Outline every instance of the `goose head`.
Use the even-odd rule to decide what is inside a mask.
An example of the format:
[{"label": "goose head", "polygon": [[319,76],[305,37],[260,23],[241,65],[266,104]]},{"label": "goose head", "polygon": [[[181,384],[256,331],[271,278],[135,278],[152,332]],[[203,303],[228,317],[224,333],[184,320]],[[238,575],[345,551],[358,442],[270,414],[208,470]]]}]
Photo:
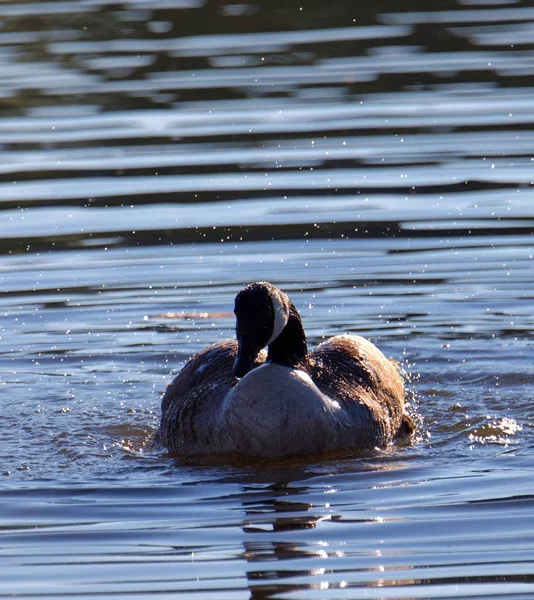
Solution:
[{"label": "goose head", "polygon": [[236,295],[234,312],[236,316],[236,333],[238,344],[238,352],[233,367],[234,374],[238,377],[244,377],[250,370],[255,360],[262,348],[269,346],[268,360],[292,366],[305,356],[307,351],[304,333],[298,312],[288,296],[272,284],[265,282],[257,282],[248,285]]}]

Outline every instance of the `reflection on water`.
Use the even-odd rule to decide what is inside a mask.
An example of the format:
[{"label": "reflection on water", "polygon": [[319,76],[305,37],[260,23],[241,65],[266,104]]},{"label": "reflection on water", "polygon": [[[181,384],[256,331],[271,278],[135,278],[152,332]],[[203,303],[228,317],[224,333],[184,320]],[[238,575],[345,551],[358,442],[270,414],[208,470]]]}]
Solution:
[{"label": "reflection on water", "polygon": [[[533,132],[534,8],[519,0],[451,0],[435,6],[413,0],[400,6],[388,1],[322,5],[206,3],[196,0],[5,2],[0,7],[0,282],[0,391],[2,402],[0,557],[1,597],[48,598],[172,597],[183,592],[190,598],[297,598],[528,597],[533,594],[532,468]],[[232,299],[244,281],[267,279],[287,290],[301,312],[311,346],[340,331],[366,335],[401,363],[407,375],[411,410],[420,426],[414,445],[369,453],[332,456],[321,462],[191,464],[148,451],[159,417],[160,394],[185,359],[198,348],[233,335]]]},{"label": "reflection on water", "polygon": [[[43,593],[41,578],[46,574],[47,587],[56,591],[42,596],[99,595],[98,589],[105,589],[107,595],[129,593],[170,595],[182,590],[192,597],[226,596],[262,598],[280,594],[284,597],[300,597],[321,589],[323,596],[338,597],[336,591],[348,589],[354,594],[378,598],[432,595],[433,589],[442,595],[475,596],[532,593],[531,515],[533,502],[525,479],[513,472],[506,473],[514,487],[514,495],[502,494],[502,477],[491,470],[468,470],[454,478],[415,464],[410,468],[398,464],[391,470],[366,470],[364,464],[330,474],[325,466],[303,471],[292,470],[293,482],[285,485],[264,483],[271,477],[279,477],[282,472],[263,473],[263,484],[257,474],[243,472],[223,481],[214,473],[203,481],[201,472],[182,472],[176,485],[115,487],[82,487],[3,491],[1,496],[8,509],[3,518],[11,523],[3,532],[3,546],[11,552],[2,559],[12,566],[3,581],[5,593],[15,592],[25,597]],[[493,525],[506,512],[507,532],[500,535],[497,550]],[[32,578],[20,578],[26,567],[20,562],[32,565]],[[34,524],[29,531],[18,524],[30,518]],[[482,483],[473,496],[474,482]]]}]

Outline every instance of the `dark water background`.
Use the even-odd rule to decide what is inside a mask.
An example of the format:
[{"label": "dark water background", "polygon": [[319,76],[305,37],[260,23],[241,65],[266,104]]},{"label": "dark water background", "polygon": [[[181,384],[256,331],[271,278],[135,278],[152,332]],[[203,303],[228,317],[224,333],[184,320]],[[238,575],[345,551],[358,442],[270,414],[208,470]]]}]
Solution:
[{"label": "dark water background", "polygon": [[[0,598],[107,600],[113,598],[319,599],[366,598],[534,598],[533,266],[534,202],[534,4],[512,0],[227,3],[196,0],[1,2],[0,23]],[[366,335],[399,361],[409,376],[410,409],[420,425],[414,445],[320,461],[233,465],[186,464],[147,450],[158,421],[161,392],[189,355],[209,343],[233,336],[232,299],[245,281],[267,279],[289,292],[302,314],[311,346],[340,331]]]}]

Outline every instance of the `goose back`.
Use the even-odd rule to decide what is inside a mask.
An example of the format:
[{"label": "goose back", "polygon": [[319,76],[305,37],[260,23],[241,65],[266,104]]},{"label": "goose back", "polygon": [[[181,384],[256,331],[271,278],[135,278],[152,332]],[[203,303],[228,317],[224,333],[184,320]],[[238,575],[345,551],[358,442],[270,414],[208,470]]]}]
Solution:
[{"label": "goose back", "polygon": [[292,455],[310,455],[327,452],[354,444],[347,439],[352,423],[338,401],[325,395],[315,384],[312,379],[305,371],[270,362],[267,362],[247,374],[226,396],[221,406],[218,432],[220,448],[228,448],[234,453],[258,457],[276,457]]}]

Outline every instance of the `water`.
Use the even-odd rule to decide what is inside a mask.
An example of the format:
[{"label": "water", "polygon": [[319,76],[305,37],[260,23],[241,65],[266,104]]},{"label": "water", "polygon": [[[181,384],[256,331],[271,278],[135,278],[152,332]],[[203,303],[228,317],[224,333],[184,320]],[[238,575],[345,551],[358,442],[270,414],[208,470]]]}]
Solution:
[{"label": "water", "polygon": [[[2,411],[0,462],[0,598],[148,598],[285,599],[534,597],[533,381],[534,111],[534,8],[516,0],[335,4],[262,4],[81,0],[74,2],[4,2],[0,7],[0,316],[0,392]],[[402,364],[408,378],[410,411],[419,425],[414,444],[367,453],[348,453],[318,461],[236,464],[187,462],[150,451],[163,389],[188,356],[209,343],[233,336],[232,299],[245,282],[267,279],[287,291],[301,312],[311,346],[340,331],[366,335]]]}]

